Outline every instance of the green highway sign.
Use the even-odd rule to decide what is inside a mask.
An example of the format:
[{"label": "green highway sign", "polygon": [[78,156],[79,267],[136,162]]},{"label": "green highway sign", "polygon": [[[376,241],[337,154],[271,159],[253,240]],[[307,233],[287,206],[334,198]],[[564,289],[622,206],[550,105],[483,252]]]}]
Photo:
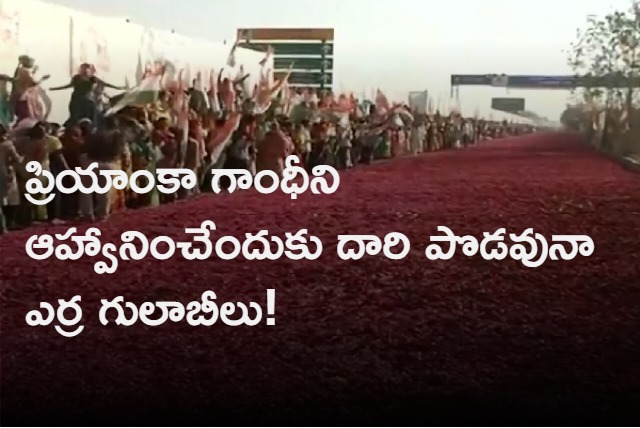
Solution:
[{"label": "green highway sign", "polygon": [[303,41],[294,41],[269,43],[269,38],[261,39],[254,35],[252,40],[240,44],[241,47],[263,52],[267,52],[270,46],[273,50],[274,74],[276,78],[283,77],[290,68],[294,70],[289,78],[289,83],[293,86],[318,85],[323,88],[332,86],[334,61],[333,60],[334,48],[333,41],[321,39],[314,43],[308,37]]},{"label": "green highway sign", "polygon": [[[290,88],[297,92],[299,90],[304,91],[311,89],[320,90],[320,89],[319,85],[290,85]],[[324,85],[322,89],[323,90],[330,91],[332,90],[332,86],[330,85]]]},{"label": "green highway sign", "polygon": [[246,48],[263,52],[266,52],[269,46],[273,47],[274,57],[294,55],[305,56],[333,56],[333,43],[320,43],[300,42],[278,43],[253,43],[240,43],[240,47]]},{"label": "green highway sign", "polygon": [[333,58],[307,58],[285,57],[275,57],[274,58],[274,70],[288,70],[291,64],[293,63],[293,70],[329,70],[333,69]]},{"label": "green highway sign", "polygon": [[298,86],[295,86],[291,88],[299,94],[304,93],[308,91],[312,93],[315,93],[318,97],[322,98],[325,91],[329,93],[333,91],[332,86],[325,86],[321,87],[318,85],[302,85]]},{"label": "green highway sign", "polygon": [[523,111],[525,110],[525,98],[492,98],[491,103],[491,107],[492,109],[509,113],[513,113]]},{"label": "green highway sign", "polygon": [[333,78],[332,73],[313,73],[293,72],[288,80],[293,84],[317,84],[325,86],[327,85],[331,85]]},{"label": "green highway sign", "polygon": [[[332,85],[333,75],[331,71],[322,73],[320,72],[292,72],[288,80],[289,84],[293,86],[312,85],[320,85],[324,87]],[[274,73],[274,78],[279,79],[282,75],[287,74],[284,72],[278,72]]]},{"label": "green highway sign", "polygon": [[329,40],[334,40],[334,28],[241,28],[237,30],[237,38],[244,40]]}]

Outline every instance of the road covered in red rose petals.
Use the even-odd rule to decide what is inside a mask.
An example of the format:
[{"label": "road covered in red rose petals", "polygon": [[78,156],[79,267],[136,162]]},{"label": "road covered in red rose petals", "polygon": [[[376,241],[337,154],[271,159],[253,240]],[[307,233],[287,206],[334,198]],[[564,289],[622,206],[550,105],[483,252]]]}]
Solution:
[{"label": "road covered in red rose petals", "polygon": [[[488,423],[494,421],[608,423],[627,417],[640,401],[640,188],[640,175],[589,149],[573,134],[537,134],[487,143],[467,149],[409,157],[345,172],[338,193],[326,196],[303,194],[294,202],[285,195],[260,195],[253,191],[223,196],[207,195],[160,208],[123,213],[100,225],[105,241],[116,241],[124,230],[138,230],[149,236],[182,236],[183,229],[210,219],[217,223],[217,234],[238,236],[263,229],[280,236],[304,228],[324,241],[323,257],[316,261],[187,261],[179,257],[166,261],[122,262],[114,275],[96,275],[92,259],[30,261],[23,245],[32,233],[64,232],[68,226],[41,227],[0,237],[2,424],[179,424],[373,424]],[[132,301],[193,301],[209,288],[217,293],[219,301],[265,302],[267,288],[276,288],[276,326],[236,327],[192,327],[184,323],[156,327],[99,325],[100,300],[121,295]],[[428,261],[423,250],[439,224],[449,226],[457,235],[490,233],[501,227],[518,234],[530,227],[550,238],[552,234],[587,234],[596,247],[592,257],[550,262],[532,270],[510,260],[491,262],[459,255],[448,261]],[[411,239],[412,252],[400,262],[373,256],[357,262],[340,260],[336,254],[337,234],[383,234],[400,231]],[[76,338],[63,338],[51,327],[32,328],[25,325],[24,315],[41,301],[68,299],[81,294],[85,329]]]}]

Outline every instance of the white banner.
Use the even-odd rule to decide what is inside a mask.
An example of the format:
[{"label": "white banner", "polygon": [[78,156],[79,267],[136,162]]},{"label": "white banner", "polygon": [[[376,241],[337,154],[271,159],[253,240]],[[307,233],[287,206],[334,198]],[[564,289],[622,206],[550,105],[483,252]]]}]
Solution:
[{"label": "white banner", "polygon": [[[61,85],[69,83],[70,57],[70,29],[71,9],[62,6],[30,0],[16,0],[20,3],[19,16],[19,51],[8,61],[1,61],[3,73],[13,75],[19,55],[27,55],[33,58],[38,69],[34,76],[38,79],[44,75],[50,75],[51,79],[47,81],[39,88],[34,88],[34,97],[39,100],[37,107],[42,109],[45,113],[50,112],[48,119],[59,122],[65,120],[68,116],[67,108],[71,91],[45,92],[48,87]],[[5,4],[10,3],[5,0],[0,0]],[[42,41],[46,35],[46,42]]]},{"label": "white banner", "polygon": [[169,33],[165,35],[164,43],[166,44],[165,50],[167,58],[175,67],[176,74],[173,80],[177,80],[180,74],[182,78],[182,82],[185,87],[189,87],[191,84],[191,78],[192,70],[195,66],[194,59],[191,54],[193,51],[195,46],[193,46],[199,42],[176,34]]},{"label": "white banner", "polygon": [[176,49],[175,47],[177,44],[175,40],[176,36],[170,32],[147,28],[144,28],[140,38],[140,44],[139,51],[143,65],[148,66],[153,64],[157,61],[169,61],[173,63],[176,60],[171,58],[174,54]]},{"label": "white banner", "polygon": [[175,79],[180,68],[185,66],[180,60],[181,57],[179,49],[180,46],[188,46],[188,43],[181,43],[181,37],[170,32],[147,28],[143,28],[140,37],[140,42],[137,55],[139,59],[138,70],[136,74],[138,79],[143,75],[150,71],[155,72],[157,65],[162,64],[167,66],[165,77],[167,81],[171,81]]},{"label": "white banner", "polygon": [[[0,62],[4,63],[9,62],[13,68],[16,63],[18,56],[22,54],[21,33],[20,23],[21,19],[21,10],[20,3],[15,0],[0,0]],[[3,65],[3,72],[8,72]]]},{"label": "white banner", "polygon": [[72,19],[72,62],[74,71],[78,70],[81,64],[85,63],[92,64],[95,68],[97,73],[103,76],[109,74],[112,66],[111,61],[112,61],[109,43],[109,34],[114,31],[112,18],[106,18],[98,17],[88,14],[84,14],[76,13]]},{"label": "white banner", "polygon": [[[120,86],[128,82],[132,87],[136,82],[136,70],[157,60],[167,60],[173,63],[178,71],[184,68],[183,79],[190,84],[198,72],[203,73],[204,86],[208,85],[209,71],[225,68],[227,76],[236,76],[238,71],[227,68],[226,61],[232,45],[185,38],[167,31],[148,29],[134,23],[130,23],[123,17],[100,17],[55,4],[34,0],[0,0],[0,73],[13,76],[19,55],[28,55],[34,58],[38,67],[37,77],[49,73],[52,78],[43,84],[43,89],[67,84],[83,62],[95,65],[98,76],[109,83]],[[251,74],[249,81],[251,87],[258,81],[261,67],[259,63],[265,54],[246,49],[238,49],[236,55],[238,68],[242,65],[245,72]],[[71,90],[48,92],[53,104],[50,120],[63,123],[68,117],[68,106]],[[271,59],[266,69],[273,69]],[[139,57],[141,65],[137,67]]]}]

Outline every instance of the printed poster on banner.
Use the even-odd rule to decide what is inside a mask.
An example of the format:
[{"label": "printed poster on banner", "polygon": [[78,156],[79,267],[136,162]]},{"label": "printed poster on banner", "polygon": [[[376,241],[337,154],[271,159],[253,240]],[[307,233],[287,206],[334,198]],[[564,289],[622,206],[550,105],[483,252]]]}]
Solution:
[{"label": "printed poster on banner", "polygon": [[147,74],[154,68],[155,56],[155,32],[149,28],[144,28],[140,36],[136,72],[136,85],[139,85]]},{"label": "printed poster on banner", "polygon": [[107,75],[111,69],[111,60],[108,45],[109,24],[112,19],[92,16],[84,13],[82,16],[73,16],[72,49],[72,57],[74,72],[78,70],[81,64],[86,63],[92,64],[95,68],[98,75]]},{"label": "printed poster on banner", "polygon": [[409,106],[412,111],[421,114],[427,114],[428,95],[428,91],[413,91],[409,93]]},{"label": "printed poster on banner", "polygon": [[17,61],[18,57],[22,54],[21,50],[20,29],[21,13],[18,1],[8,0],[0,0],[0,61],[5,62],[10,62],[13,66]]},{"label": "printed poster on banner", "polygon": [[139,52],[140,63],[142,74],[150,72],[155,72],[159,65],[168,62],[173,66],[169,67],[168,73],[173,73],[175,66],[174,62],[175,60],[172,56],[174,49],[174,43],[172,39],[172,34],[163,31],[145,28],[141,34]]},{"label": "printed poster on banner", "polygon": [[[170,33],[165,34],[165,42],[168,45],[166,49],[167,54],[167,59],[175,66],[177,75],[174,78],[176,79],[181,76],[183,84],[187,87],[191,86],[192,72],[192,68],[195,68],[194,54],[194,41],[186,37]],[[196,54],[202,55],[202,51]]]},{"label": "printed poster on banner", "polygon": [[159,32],[153,29],[145,28],[141,34],[139,52],[140,59],[142,67],[145,70],[151,68],[155,62],[162,59],[163,54],[160,50]]}]

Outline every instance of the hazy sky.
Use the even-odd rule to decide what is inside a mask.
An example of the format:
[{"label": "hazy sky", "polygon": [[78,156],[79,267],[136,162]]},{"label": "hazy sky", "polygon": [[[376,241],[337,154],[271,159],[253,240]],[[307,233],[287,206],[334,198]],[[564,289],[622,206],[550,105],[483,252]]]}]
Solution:
[{"label": "hazy sky", "polygon": [[[216,0],[52,0],[56,3],[98,14],[127,16],[134,22],[161,29],[172,29],[182,34],[214,41],[233,40],[237,27],[335,27],[335,88],[358,91],[381,87],[393,98],[405,100],[407,90],[429,90],[434,98],[449,98],[449,75],[495,73],[518,74],[571,74],[564,51],[574,38],[576,28],[584,23],[587,15],[605,13],[613,7],[621,9],[630,4],[628,0],[454,0],[441,1],[399,0],[230,0],[224,2]],[[492,96],[518,96],[527,98],[527,109],[552,117],[558,116],[569,93],[562,91],[511,91],[508,95],[504,89],[461,87],[460,98],[463,110],[487,110]]]}]

